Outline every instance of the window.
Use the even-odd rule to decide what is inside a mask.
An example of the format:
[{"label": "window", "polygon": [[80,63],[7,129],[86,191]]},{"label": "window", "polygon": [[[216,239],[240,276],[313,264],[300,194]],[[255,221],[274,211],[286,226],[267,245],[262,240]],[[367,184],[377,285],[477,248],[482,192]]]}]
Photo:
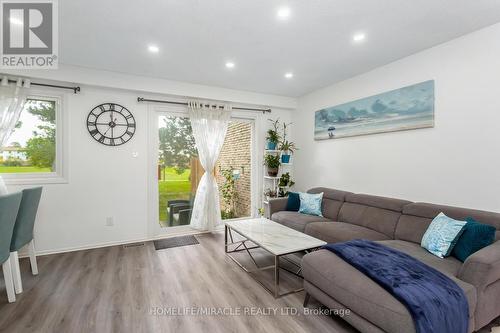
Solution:
[{"label": "window", "polygon": [[7,183],[13,184],[18,183],[36,183],[59,182],[63,179],[62,152],[61,147],[61,126],[60,97],[29,96],[22,111],[16,126],[9,139],[8,144],[0,151],[0,173]]}]

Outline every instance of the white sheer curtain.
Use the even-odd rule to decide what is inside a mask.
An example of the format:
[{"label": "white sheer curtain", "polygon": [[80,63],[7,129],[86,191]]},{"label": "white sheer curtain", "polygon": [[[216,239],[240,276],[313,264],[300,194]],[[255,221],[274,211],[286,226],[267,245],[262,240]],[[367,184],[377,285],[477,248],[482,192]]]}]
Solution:
[{"label": "white sheer curtain", "polygon": [[[9,84],[8,79],[5,75],[1,80],[0,87],[0,142],[1,148],[8,144],[8,141],[18,121],[25,104],[26,100],[25,88],[29,88],[30,84],[29,80],[24,80],[24,89],[23,87],[23,79],[18,79],[16,84]],[[0,194],[6,194],[7,190],[3,179],[0,175]]]},{"label": "white sheer curtain", "polygon": [[214,174],[214,168],[225,138],[231,114],[231,107],[228,105],[212,105],[206,106],[206,103],[189,102],[188,107],[191,124],[200,161],[205,171],[199,183],[196,194],[190,223],[191,227],[201,230],[208,231],[213,231],[215,227],[221,224],[221,216],[219,198],[218,187]]}]

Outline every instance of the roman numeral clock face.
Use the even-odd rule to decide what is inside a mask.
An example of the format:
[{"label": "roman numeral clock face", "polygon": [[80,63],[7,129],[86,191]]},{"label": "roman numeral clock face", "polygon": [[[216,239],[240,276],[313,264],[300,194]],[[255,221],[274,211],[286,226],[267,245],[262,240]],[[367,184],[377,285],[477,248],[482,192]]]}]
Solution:
[{"label": "roman numeral clock face", "polygon": [[102,144],[110,146],[116,146],[124,144],[132,138],[136,129],[136,122],[131,112],[126,108],[118,104],[110,103],[104,103],[92,109],[87,118],[87,127],[90,134],[95,140]]}]

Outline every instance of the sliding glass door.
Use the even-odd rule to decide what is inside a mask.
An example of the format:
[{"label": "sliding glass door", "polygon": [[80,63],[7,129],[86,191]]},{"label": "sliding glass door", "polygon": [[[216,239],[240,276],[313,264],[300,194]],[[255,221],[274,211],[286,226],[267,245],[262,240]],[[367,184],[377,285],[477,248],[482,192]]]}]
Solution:
[{"label": "sliding glass door", "polygon": [[[150,203],[152,236],[165,232],[180,233],[189,232],[189,226],[198,184],[204,172],[203,168],[199,160],[189,118],[185,110],[172,110],[164,108],[156,108],[151,113],[150,126],[150,164],[151,176],[149,196]],[[253,119],[231,118],[224,144],[221,150],[214,172],[219,188],[221,215],[223,219],[250,217],[255,210],[253,206],[253,193],[254,161],[253,157],[255,125]]]}]

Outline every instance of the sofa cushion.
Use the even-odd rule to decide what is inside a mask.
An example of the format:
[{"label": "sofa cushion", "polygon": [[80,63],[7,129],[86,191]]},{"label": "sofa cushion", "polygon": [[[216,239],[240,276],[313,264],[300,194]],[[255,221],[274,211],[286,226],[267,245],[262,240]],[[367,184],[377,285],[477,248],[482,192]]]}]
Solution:
[{"label": "sofa cushion", "polygon": [[[327,250],[319,250],[304,256],[302,262],[302,269],[305,280],[321,290],[354,312],[387,332],[414,332],[415,330],[412,318],[406,307],[378,284],[333,253]],[[469,304],[469,317],[473,318],[476,304],[476,291],[473,286],[457,279],[451,275],[447,275],[464,290]],[[436,259],[443,260],[428,253],[426,253]]]},{"label": "sofa cushion", "polygon": [[396,227],[395,235],[395,239],[410,241],[416,243],[420,243],[423,235],[434,217],[441,212],[452,218],[459,220],[465,220],[468,216],[482,223],[494,226],[497,230],[495,239],[500,240],[500,213],[490,212],[456,207],[426,203],[411,203],[404,206],[403,211],[399,221]]},{"label": "sofa cushion", "polygon": [[328,218],[318,216],[302,214],[298,212],[288,211],[280,211],[273,214],[271,218],[274,221],[296,230],[302,232],[304,232],[306,225],[313,222],[332,222]]},{"label": "sofa cushion", "polygon": [[396,227],[394,239],[398,240],[409,241],[415,243],[420,244],[423,236],[433,219],[403,214],[400,217]]},{"label": "sofa cushion", "polygon": [[380,243],[398,250],[407,254],[438,270],[446,275],[457,276],[462,264],[459,260],[454,257],[448,257],[443,259],[436,256],[430,253],[419,245],[412,242],[403,241],[399,240],[384,240],[378,242]]},{"label": "sofa cushion", "polygon": [[344,191],[327,188],[321,187],[316,187],[318,188],[313,188],[307,191],[307,193],[323,193],[322,208],[322,214],[323,216],[332,220],[337,220],[340,209],[344,201],[346,196],[353,193]]},{"label": "sofa cushion", "polygon": [[410,201],[393,198],[378,196],[363,194],[356,194],[352,193],[347,195],[345,201],[348,202],[360,204],[368,206],[380,208],[397,212],[402,212],[403,208],[408,204],[413,203]]},{"label": "sofa cushion", "polygon": [[309,235],[322,240],[328,243],[335,243],[342,242],[354,239],[383,240],[390,239],[386,235],[370,229],[360,226],[348,223],[340,222],[325,223],[317,222],[306,224],[305,233]]},{"label": "sofa cushion", "polygon": [[346,222],[366,227],[384,234],[392,239],[394,236],[395,229],[403,208],[410,201],[360,194],[350,194],[346,196],[346,202],[342,205],[337,221]]}]

